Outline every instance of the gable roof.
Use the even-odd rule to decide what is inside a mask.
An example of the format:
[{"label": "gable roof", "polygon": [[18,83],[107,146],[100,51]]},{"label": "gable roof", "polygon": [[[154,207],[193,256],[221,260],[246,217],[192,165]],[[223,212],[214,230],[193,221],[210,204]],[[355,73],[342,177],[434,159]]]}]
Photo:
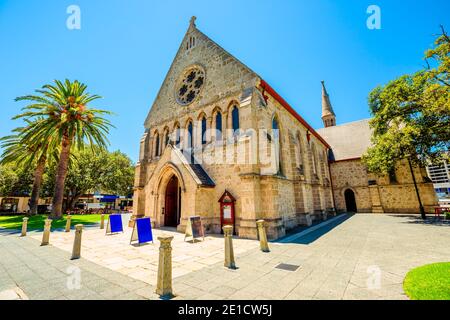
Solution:
[{"label": "gable roof", "polygon": [[[259,76],[247,66],[224,49],[197,28],[195,24],[195,17],[193,17],[176,54],[172,62],[156,97],[144,123],[144,127],[148,128],[152,125],[151,120],[153,115],[157,113],[161,107],[169,107],[165,101],[161,101],[164,92],[173,79],[178,77],[178,72],[181,70],[175,70],[178,66],[182,70],[193,64],[201,64],[201,61],[193,60],[186,56],[186,44],[189,38],[194,36],[196,39],[197,47],[202,47],[206,49],[203,53],[213,55],[224,62],[222,66],[224,69],[234,64],[241,73],[239,74],[249,76],[245,78],[250,78],[254,79],[253,83],[248,83],[247,86],[254,86]],[[207,99],[211,97],[206,97]]]},{"label": "gable roof", "polygon": [[[223,55],[228,60],[239,66],[240,69],[245,71],[249,76],[255,78],[255,83],[253,83],[252,87],[256,87],[259,79],[260,86],[284,107],[296,119],[304,126],[308,129],[310,133],[316,137],[325,147],[330,148],[329,144],[290,106],[276,91],[255,72],[219,45],[198,29],[195,24],[196,17],[192,17],[189,27],[182,41],[175,57],[168,71],[161,87],[149,112],[144,124],[147,129],[152,125],[151,121],[152,115],[158,113],[158,108],[165,107],[170,107],[166,104],[159,104],[163,89],[167,87],[167,84],[175,66],[182,58],[185,51],[185,45],[190,36],[195,36],[204,41],[204,45],[209,49],[213,49],[217,51],[216,55]],[[176,115],[173,112],[172,117]]]},{"label": "gable roof", "polygon": [[369,125],[370,118],[364,120],[353,122],[341,125],[318,129],[317,131],[328,143],[331,147],[332,154],[331,155],[330,160],[335,161],[340,161],[358,159],[364,154],[371,145],[372,130]]},{"label": "gable roof", "polygon": [[189,163],[189,165],[195,175],[200,182],[200,185],[206,187],[215,187],[215,183],[214,182],[205,170],[201,164],[195,163]]},{"label": "gable roof", "polygon": [[171,144],[168,144],[167,149],[169,149],[177,156],[180,161],[180,163],[184,165],[187,170],[195,180],[197,184],[203,187],[215,187],[215,183],[205,170],[202,165],[197,163],[193,162],[186,158],[185,154]]}]

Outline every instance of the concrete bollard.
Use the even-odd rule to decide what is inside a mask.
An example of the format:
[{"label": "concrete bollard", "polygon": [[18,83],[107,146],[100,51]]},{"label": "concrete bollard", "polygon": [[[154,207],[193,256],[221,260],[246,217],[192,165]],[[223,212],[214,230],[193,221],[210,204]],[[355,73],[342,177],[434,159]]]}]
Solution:
[{"label": "concrete bollard", "polygon": [[224,266],[230,269],[236,269],[236,267],[234,257],[234,253],[232,239],[233,230],[233,226],[224,226],[223,229],[224,233],[225,245],[225,259]]},{"label": "concrete bollard", "polygon": [[164,235],[157,238],[160,242],[159,255],[159,262],[158,269],[156,293],[161,296],[166,297],[173,297],[172,286],[172,251],[171,242],[174,237]]},{"label": "concrete bollard", "polygon": [[66,234],[68,232],[70,232],[71,226],[71,217],[72,219],[71,215],[67,215],[67,219],[65,229]]},{"label": "concrete bollard", "polygon": [[104,229],[105,215],[103,214],[101,214],[100,229]]},{"label": "concrete bollard", "polygon": [[259,220],[255,223],[257,223],[258,237],[259,235],[260,244],[260,248],[262,252],[270,252],[270,250],[268,244],[265,226],[265,221],[263,220]]},{"label": "concrete bollard", "polygon": [[51,227],[52,220],[48,219],[46,219],[45,222],[43,235],[42,239],[41,246],[44,246],[49,244],[49,240]]},{"label": "concrete bollard", "polygon": [[21,236],[24,237],[27,235],[27,227],[28,219],[30,218],[24,217],[23,220],[22,227]]},{"label": "concrete bollard", "polygon": [[78,259],[81,257],[81,242],[83,226],[82,224],[77,224],[75,227],[75,236],[71,260]]}]

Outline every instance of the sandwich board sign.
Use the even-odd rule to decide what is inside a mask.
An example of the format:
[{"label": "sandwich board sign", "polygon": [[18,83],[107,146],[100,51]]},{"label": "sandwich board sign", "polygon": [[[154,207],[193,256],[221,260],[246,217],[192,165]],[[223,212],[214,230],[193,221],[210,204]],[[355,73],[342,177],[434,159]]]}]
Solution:
[{"label": "sandwich board sign", "polygon": [[193,216],[189,217],[188,222],[186,227],[186,231],[184,240],[186,241],[187,236],[188,237],[192,237],[192,241],[195,242],[195,239],[198,238],[203,237],[203,241],[204,239],[204,230],[200,216]]},{"label": "sandwich board sign", "polygon": [[108,220],[106,231],[106,234],[112,234],[116,233],[123,232],[122,215],[120,214],[112,214],[114,215],[109,215]]},{"label": "sandwich board sign", "polygon": [[133,228],[133,230],[130,241],[130,245],[133,241],[138,241],[138,244],[146,243],[151,241],[153,244],[153,237],[152,232],[151,221],[150,217],[144,217],[146,218],[142,218],[136,219]]}]

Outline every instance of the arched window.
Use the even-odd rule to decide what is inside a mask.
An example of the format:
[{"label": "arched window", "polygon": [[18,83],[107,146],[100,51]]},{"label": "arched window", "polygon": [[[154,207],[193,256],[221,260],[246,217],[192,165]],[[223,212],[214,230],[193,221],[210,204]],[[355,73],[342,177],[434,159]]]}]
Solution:
[{"label": "arched window", "polygon": [[174,136],[175,144],[175,146],[178,148],[180,148],[180,128],[177,124],[174,131],[175,138]]},{"label": "arched window", "polygon": [[222,140],[222,116],[220,112],[219,111],[216,115],[216,141],[218,141]]},{"label": "arched window", "polygon": [[297,146],[298,144],[297,153],[297,157],[296,159],[297,163],[296,165],[298,169],[299,169],[301,174],[303,174],[303,146],[302,139],[300,133],[298,133],[297,136]]},{"label": "arched window", "polygon": [[160,138],[158,133],[156,133],[155,136],[155,153],[154,151],[155,157],[161,156],[160,155]]},{"label": "arched window", "polygon": [[201,121],[201,137],[202,145],[206,144],[207,140],[206,137],[207,121],[206,117],[203,117]]},{"label": "arched window", "polygon": [[193,148],[194,144],[193,127],[192,122],[189,122],[188,127],[188,149],[189,149]]},{"label": "arched window", "polygon": [[282,174],[281,157],[281,149],[280,132],[279,125],[278,121],[276,117],[274,117],[272,123],[272,128],[273,142],[275,145],[275,157],[277,172],[277,174]]},{"label": "arched window", "polygon": [[168,145],[170,141],[169,130],[167,129],[164,134],[164,148],[168,146],[166,145]]},{"label": "arched window", "polygon": [[192,49],[196,45],[196,41],[195,37],[191,36],[188,40],[186,44],[186,50]]},{"label": "arched window", "polygon": [[312,158],[313,172],[316,176],[317,174],[317,154],[316,149],[314,144],[312,144],[311,150]]},{"label": "arched window", "polygon": [[234,106],[232,110],[232,123],[233,135],[235,135],[238,131],[240,127],[239,120],[239,109],[236,107],[238,106]]}]

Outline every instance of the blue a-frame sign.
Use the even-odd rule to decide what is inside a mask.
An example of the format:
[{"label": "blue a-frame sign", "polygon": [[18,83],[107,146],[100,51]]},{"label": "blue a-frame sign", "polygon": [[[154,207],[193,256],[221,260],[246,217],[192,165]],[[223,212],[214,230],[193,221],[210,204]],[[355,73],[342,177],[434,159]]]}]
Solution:
[{"label": "blue a-frame sign", "polygon": [[132,235],[131,234],[130,244],[134,241],[138,241],[139,244],[141,244],[149,242],[153,242],[153,237],[152,232],[151,221],[150,217],[146,217],[144,218],[140,218],[136,219],[134,225]]},{"label": "blue a-frame sign", "polygon": [[107,227],[106,232],[106,234],[112,234],[116,233],[123,232],[122,215],[120,214],[112,214],[114,215],[109,215]]}]

